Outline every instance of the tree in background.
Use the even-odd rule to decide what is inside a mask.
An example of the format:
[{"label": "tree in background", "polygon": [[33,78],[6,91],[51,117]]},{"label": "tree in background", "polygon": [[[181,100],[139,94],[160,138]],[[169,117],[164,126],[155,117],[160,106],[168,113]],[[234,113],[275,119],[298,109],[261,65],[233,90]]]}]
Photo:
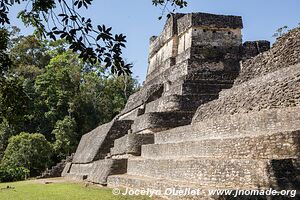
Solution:
[{"label": "tree in background", "polygon": [[10,126],[6,119],[4,119],[0,125],[0,160],[2,159],[4,152],[8,143],[8,139],[12,136],[14,135],[15,131],[14,132],[13,127]]},{"label": "tree in background", "polygon": [[[4,76],[8,70],[11,65],[11,61],[7,52],[9,38],[9,34],[7,30],[4,28],[0,28],[0,81],[2,81],[2,76]],[[0,12],[1,14],[1,10]]]},{"label": "tree in background", "polygon": [[120,76],[108,75],[110,76],[99,76],[94,72],[89,72],[84,75],[82,82],[80,86],[80,98],[76,110],[77,115],[76,118],[82,123],[79,123],[79,131],[80,129],[82,134],[91,130],[90,127],[97,127],[97,122],[101,124],[109,122],[113,118],[123,109],[127,101],[128,97],[139,89],[139,86],[137,80],[131,77],[126,75]]},{"label": "tree in background", "polygon": [[6,122],[8,125],[12,129],[17,132],[21,132],[27,124],[28,120],[29,107],[28,107],[30,99],[28,97],[24,90],[22,80],[21,80],[16,77],[9,77],[5,78],[2,78],[1,82],[0,83],[0,123]]},{"label": "tree in background", "polygon": [[74,104],[79,92],[80,83],[81,75],[81,70],[83,66],[78,56],[70,51],[57,55],[51,59],[49,64],[45,68],[44,73],[36,77],[34,86],[36,94],[35,103],[37,121],[38,119],[41,123],[37,126],[38,132],[45,134],[48,140],[52,142],[56,139],[51,133],[54,127],[56,122],[63,119],[67,115],[72,115],[74,111],[72,107]]},{"label": "tree in background", "polygon": [[12,137],[8,140],[8,145],[6,149],[2,160],[1,165],[7,168],[25,167],[30,170],[30,174],[34,176],[39,174],[47,167],[51,164],[52,147],[51,145],[42,134],[36,133],[31,134],[23,132]]},{"label": "tree in background", "polygon": [[60,159],[62,159],[74,152],[75,152],[78,142],[77,126],[76,122],[73,118],[69,116],[65,116],[63,120],[58,120],[55,125],[54,129],[51,134],[55,135],[55,138],[54,149],[57,155]]},{"label": "tree in background", "polygon": [[[11,59],[15,66],[19,68],[23,66],[30,67],[34,67],[38,69],[43,69],[49,62],[51,58],[52,57],[48,54],[49,46],[47,46],[47,41],[40,40],[38,39],[33,35],[29,35],[24,37],[15,43],[10,51],[10,55]],[[27,70],[23,70],[24,74]]]},{"label": "tree in background", "polygon": [[[138,89],[138,81],[129,75],[116,76],[105,70],[100,70],[87,63],[83,62],[79,55],[66,48],[66,43],[62,40],[53,42],[43,41],[31,36],[22,36],[10,42],[11,46],[6,53],[13,60],[13,64],[5,71],[5,75],[1,76],[0,99],[0,138],[1,142],[0,151],[0,159],[5,153],[0,170],[4,177],[16,177],[15,174],[23,172],[26,174],[22,167],[28,168],[23,162],[16,166],[12,166],[12,163],[16,161],[10,157],[17,148],[13,148],[9,147],[9,139],[19,135],[20,132],[26,132],[30,134],[38,133],[43,135],[47,141],[51,143],[54,149],[50,159],[53,164],[76,150],[76,147],[82,135],[101,124],[109,121],[122,110],[129,96]],[[35,169],[37,163],[33,163],[30,169]],[[3,152],[9,148],[8,154]],[[24,174],[22,174],[18,177],[24,177]],[[40,169],[43,167],[39,166],[36,168]],[[39,171],[33,170],[34,173]]]}]

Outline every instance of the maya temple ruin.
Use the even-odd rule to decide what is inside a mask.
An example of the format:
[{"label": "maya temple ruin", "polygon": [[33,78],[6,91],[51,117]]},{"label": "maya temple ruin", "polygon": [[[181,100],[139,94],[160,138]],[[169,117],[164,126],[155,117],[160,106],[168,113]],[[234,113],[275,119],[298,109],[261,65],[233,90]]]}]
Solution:
[{"label": "maya temple ruin", "polygon": [[[203,192],[197,199],[231,199],[223,196],[210,196],[205,189],[265,189],[272,188],[280,190],[285,189],[299,189],[300,169],[299,155],[300,151],[300,29],[294,29],[279,38],[271,48],[269,41],[256,41],[242,42],[242,32],[243,24],[241,16],[230,16],[201,13],[190,13],[188,14],[175,14],[168,19],[161,34],[150,38],[149,61],[147,76],[142,88],[130,97],[123,111],[110,122],[102,125],[83,136],[72,161],[66,164],[62,176],[107,186],[113,188],[147,188],[161,190],[171,187],[182,188],[200,188]],[[265,196],[260,199],[270,199]]]}]

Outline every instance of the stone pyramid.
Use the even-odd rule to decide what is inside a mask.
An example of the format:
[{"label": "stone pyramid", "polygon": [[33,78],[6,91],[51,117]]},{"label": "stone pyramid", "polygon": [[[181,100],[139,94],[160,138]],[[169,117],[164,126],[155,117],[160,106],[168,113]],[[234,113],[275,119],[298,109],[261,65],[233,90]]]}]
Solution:
[{"label": "stone pyramid", "polygon": [[230,199],[230,197],[208,194],[209,189],[294,189],[299,189],[300,115],[300,29],[293,30],[279,39],[271,49],[268,41],[242,42],[241,30],[243,26],[241,17],[208,14],[204,13],[192,13],[188,14],[176,14],[169,18],[161,34],[150,38],[149,66],[146,79],[141,90],[130,97],[123,111],[109,123],[100,126],[83,136],[72,161],[67,164],[62,175],[67,177],[115,187],[162,190],[172,187],[177,188],[200,188],[202,192],[198,199]]}]

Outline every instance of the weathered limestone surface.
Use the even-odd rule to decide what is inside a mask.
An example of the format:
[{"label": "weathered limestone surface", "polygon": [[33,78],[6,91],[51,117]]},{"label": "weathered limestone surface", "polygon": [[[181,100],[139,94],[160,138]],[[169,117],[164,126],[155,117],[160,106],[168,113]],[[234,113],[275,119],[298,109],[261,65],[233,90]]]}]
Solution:
[{"label": "weathered limestone surface", "polygon": [[70,170],[72,163],[73,162],[67,162],[61,174],[61,176],[66,177],[64,176],[68,176],[67,175],[70,171]]},{"label": "weathered limestone surface", "polygon": [[105,185],[107,182],[107,178],[109,175],[118,174],[122,174],[126,173],[127,165],[127,160],[125,159],[102,159],[91,163],[86,164],[82,164],[68,163],[65,168],[62,175],[63,176],[76,180],[83,181],[83,180],[91,182]]},{"label": "weathered limestone surface", "polygon": [[111,154],[112,156],[117,155],[122,155],[129,154],[139,156],[141,153],[141,146],[145,144],[153,144],[154,142],[154,138],[153,134],[128,134],[114,141],[114,146],[111,150]]},{"label": "weathered limestone surface", "polygon": [[270,132],[260,135],[252,133],[246,136],[242,136],[230,138],[201,139],[193,141],[184,141],[175,143],[171,143],[143,145],[142,148],[142,157],[149,158],[171,158],[176,159],[182,157],[202,157],[225,158],[242,158],[265,159],[282,159],[288,157],[299,157],[300,131],[284,131],[282,132]]},{"label": "weathered limestone surface", "polygon": [[70,163],[70,165],[66,165],[65,170],[63,170],[67,173],[64,173],[64,176],[70,178],[74,180],[77,180],[82,181],[87,179],[90,171],[91,171],[93,164],[93,163],[82,164]]},{"label": "weathered limestone surface", "polygon": [[296,28],[279,38],[275,43],[270,51],[267,51],[257,56],[253,59],[249,59],[243,62],[241,66],[241,72],[239,76],[236,81],[236,85],[242,83],[256,77],[264,75],[282,68],[294,65],[299,63],[300,51],[300,29]]},{"label": "weathered limestone surface", "polygon": [[[284,160],[273,160],[263,159],[259,160],[253,159],[234,159],[206,158],[196,159],[192,158],[162,159],[135,159],[128,159],[128,169],[127,174],[148,177],[154,177],[158,179],[164,179],[176,181],[180,181],[193,183],[203,186],[201,187],[230,188],[238,188],[242,187],[247,188],[268,188],[270,187],[280,189],[299,186],[299,180],[296,180],[296,170],[292,170],[297,165],[292,159]],[[276,176],[277,171],[282,173],[280,177]],[[284,171],[294,174],[283,174]]]},{"label": "weathered limestone surface", "polygon": [[263,40],[261,41],[250,41],[243,43],[243,60],[246,60],[251,58],[259,54],[260,53],[264,52],[270,49],[270,42],[268,41]]},{"label": "weathered limestone surface", "polygon": [[197,141],[203,139],[211,139],[218,138],[222,139],[229,138],[234,138],[257,135],[267,134],[275,132],[296,130],[300,130],[300,107],[289,107],[291,108],[274,109],[266,110],[262,110],[258,112],[254,112],[243,114],[226,115],[218,116],[195,123],[191,125],[178,127],[167,131],[161,132],[155,134],[155,143],[173,143],[187,141]]},{"label": "weathered limestone surface", "polygon": [[240,17],[215,15],[202,13],[194,13],[190,14],[178,14],[169,19],[160,37],[152,38],[150,46],[149,63],[148,71],[145,86],[150,85],[156,82],[172,81],[173,74],[170,71],[176,70],[176,77],[187,75],[195,71],[210,71],[237,72],[239,67],[238,63],[240,59],[242,44],[241,34],[242,22]]},{"label": "weathered limestone surface", "polygon": [[130,96],[123,111],[121,112],[121,116],[133,110],[150,101],[152,101],[159,98],[161,95],[163,91],[163,85],[161,84],[154,84],[152,85],[147,87],[143,87],[141,90]]},{"label": "weathered limestone surface", "polygon": [[[187,189],[196,190],[202,188],[199,190],[200,196],[164,196],[164,199],[173,200],[189,200],[193,199],[206,200],[230,200],[234,199],[249,200],[270,200],[270,195],[260,196],[255,195],[251,196],[247,195],[243,195],[236,197],[233,195],[219,195],[209,196],[209,190],[213,190],[217,188],[213,187],[204,187],[200,185],[189,183],[191,182],[184,182],[180,181],[180,182],[172,180],[172,181],[164,179],[158,179],[141,176],[137,176],[125,174],[124,175],[110,176],[108,181],[113,188],[119,187],[130,188],[147,188],[153,190],[166,191],[170,188],[174,188],[185,191]],[[299,198],[299,195],[296,195],[296,197],[282,196],[275,196],[271,198],[273,200],[290,200]],[[236,189],[232,188],[234,195]],[[225,189],[220,187],[219,189]],[[245,189],[244,187],[239,189]]]},{"label": "weathered limestone surface", "polygon": [[102,159],[104,160],[99,160],[94,162],[88,175],[87,181],[89,181],[91,182],[105,185],[107,182],[107,178],[109,175],[118,174],[122,174],[126,173],[127,165],[127,160],[125,159]]},{"label": "weathered limestone surface", "polygon": [[138,132],[148,129],[146,130],[151,130],[155,132],[162,130],[173,128],[179,126],[190,124],[192,118],[194,113],[192,112],[152,112],[150,113],[146,113],[137,118],[134,122],[132,126],[132,131],[134,132]]},{"label": "weathered limestone surface", "polygon": [[98,127],[89,133],[85,134],[82,138],[79,144],[73,159],[72,163],[89,163],[96,160],[105,158],[113,144],[114,140],[125,135],[130,127],[133,121],[112,121],[112,122],[102,125]]},{"label": "weathered limestone surface", "polygon": [[221,91],[219,99],[208,103],[204,106],[200,106],[194,117],[193,122],[200,121],[204,119],[226,114],[245,113],[264,109],[288,107],[299,107],[300,103],[300,82],[299,84],[300,76],[300,52],[300,28],[293,30],[279,39],[270,50],[258,55],[252,59],[249,59],[241,63],[241,71],[235,82],[235,85],[229,90]]},{"label": "weathered limestone surface", "polygon": [[[169,18],[161,34],[150,38],[149,63],[146,80],[141,90],[130,96],[125,108],[112,122],[100,126],[91,132],[83,136],[72,162],[66,165],[63,175],[72,178],[115,187],[164,190],[168,188],[189,188],[201,189],[201,195],[191,199],[211,200],[215,199],[230,200],[232,196],[210,196],[207,189],[300,189],[300,65],[300,29],[296,29],[282,37],[271,49],[269,41],[255,41],[242,43],[241,30],[243,26],[241,17],[208,14],[204,13],[191,13],[189,14],[175,14]],[[236,199],[270,199],[268,196],[241,196]],[[289,197],[277,196],[271,199],[287,199]],[[169,197],[169,199],[185,199],[189,197]]]},{"label": "weathered limestone surface", "polygon": [[284,68],[283,68],[267,75],[253,79],[242,84],[234,86],[233,88],[220,94],[220,98],[216,100],[199,107],[194,117],[193,122],[201,121],[201,120],[215,116],[222,115],[240,113],[245,113],[265,109],[289,107],[300,107],[300,64]]},{"label": "weathered limestone surface", "polygon": [[206,103],[212,100],[217,98],[218,95],[205,95],[201,94],[197,95],[198,94],[192,95],[183,95],[173,94],[175,95],[164,96],[161,98],[156,100],[149,103],[145,106],[145,113],[161,112],[176,111],[186,111],[184,112],[195,111],[198,107],[200,105]]}]

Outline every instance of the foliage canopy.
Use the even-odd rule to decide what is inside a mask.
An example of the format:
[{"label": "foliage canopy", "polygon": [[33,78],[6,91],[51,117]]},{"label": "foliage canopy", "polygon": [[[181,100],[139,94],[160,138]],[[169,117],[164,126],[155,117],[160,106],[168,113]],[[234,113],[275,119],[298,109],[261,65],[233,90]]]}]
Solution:
[{"label": "foliage canopy", "polygon": [[[93,0],[72,0],[70,1],[62,0],[1,0],[0,5],[0,24],[4,25],[11,23],[8,17],[8,13],[11,6],[26,1],[27,3],[25,8],[19,12],[19,16],[25,25],[35,27],[37,36],[43,37],[47,36],[54,40],[58,38],[65,39],[70,44],[69,48],[75,52],[79,52],[79,57],[83,59],[83,61],[87,61],[94,65],[97,64],[106,68],[110,68],[112,73],[115,73],[119,75],[132,73],[130,72],[131,64],[125,63],[122,57],[122,49],[125,48],[126,38],[123,34],[112,34],[112,28],[104,25],[93,25],[91,19],[83,16],[79,13],[81,9],[87,9],[92,4]],[[182,8],[188,5],[186,0],[152,0],[153,6],[162,6],[162,15],[166,10],[171,13],[169,7],[173,8],[172,12],[174,12],[176,7]]]}]

